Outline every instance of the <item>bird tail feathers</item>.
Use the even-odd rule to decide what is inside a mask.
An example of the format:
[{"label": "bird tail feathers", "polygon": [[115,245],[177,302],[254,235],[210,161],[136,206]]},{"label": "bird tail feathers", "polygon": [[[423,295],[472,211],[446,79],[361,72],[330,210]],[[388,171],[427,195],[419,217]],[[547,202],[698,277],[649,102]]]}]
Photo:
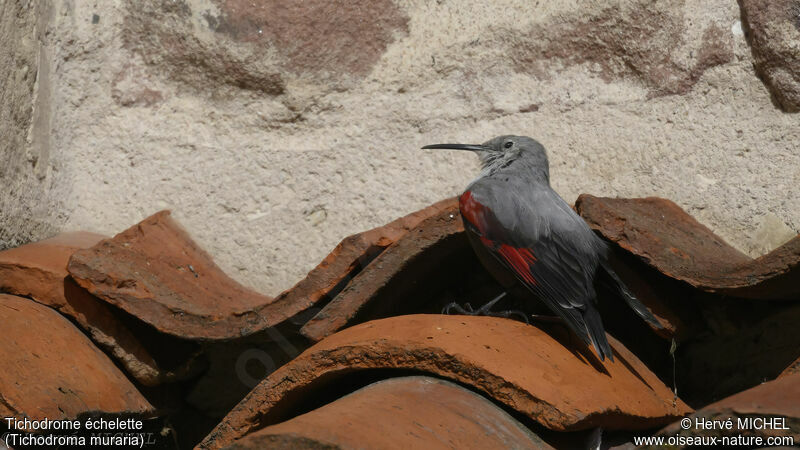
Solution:
[{"label": "bird tail feathers", "polygon": [[663,329],[664,327],[645,305],[638,300],[617,275],[611,267],[607,263],[603,263],[602,265],[612,282],[610,283],[612,287],[625,301],[634,312],[644,320],[651,324],[658,329]]},{"label": "bird tail feathers", "polygon": [[614,361],[613,354],[605,333],[599,313],[595,308],[588,308],[584,315],[584,319],[587,333],[601,361],[602,362],[607,356],[612,363]]}]

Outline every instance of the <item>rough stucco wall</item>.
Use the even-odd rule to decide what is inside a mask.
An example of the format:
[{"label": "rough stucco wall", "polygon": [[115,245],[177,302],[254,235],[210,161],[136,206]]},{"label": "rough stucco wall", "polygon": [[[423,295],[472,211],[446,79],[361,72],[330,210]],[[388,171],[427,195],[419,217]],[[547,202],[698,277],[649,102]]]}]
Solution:
[{"label": "rough stucco wall", "polygon": [[657,195],[674,200],[737,247],[755,256],[777,246],[800,230],[800,197],[793,194],[800,183],[800,116],[780,112],[754,72],[736,1],[666,0],[654,2],[639,0],[530,2],[380,1],[361,4],[308,1],[281,8],[278,1],[174,0],[151,2],[96,2],[59,0],[53,3],[51,148],[59,148],[60,201],[49,213],[66,217],[56,227],[114,233],[161,209],[168,208],[232,277],[272,295],[296,282],[344,236],[375,226],[459,192],[473,177],[478,164],[469,154],[419,151],[420,145],[448,141],[481,142],[499,134],[527,134],[540,140],[549,150],[554,188],[570,202],[580,193],[634,197]]},{"label": "rough stucco wall", "polygon": [[63,192],[53,196],[58,177],[58,163],[51,160],[49,134],[49,81],[51,56],[42,44],[50,11],[45,5],[37,2],[3,0],[0,4],[0,91],[0,187],[0,248],[10,247],[51,235],[65,220],[65,211],[59,200]]}]

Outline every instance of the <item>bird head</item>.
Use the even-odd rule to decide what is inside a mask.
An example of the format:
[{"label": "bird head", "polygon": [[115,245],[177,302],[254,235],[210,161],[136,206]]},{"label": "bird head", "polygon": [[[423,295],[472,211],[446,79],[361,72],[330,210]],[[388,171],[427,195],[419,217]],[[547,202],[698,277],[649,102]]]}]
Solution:
[{"label": "bird head", "polygon": [[466,150],[475,152],[481,160],[485,172],[491,174],[503,168],[509,167],[513,164],[515,168],[528,169],[541,174],[549,183],[549,165],[545,149],[538,141],[526,136],[503,135],[496,137],[481,144],[440,144],[426,145],[421,149],[441,149]]}]

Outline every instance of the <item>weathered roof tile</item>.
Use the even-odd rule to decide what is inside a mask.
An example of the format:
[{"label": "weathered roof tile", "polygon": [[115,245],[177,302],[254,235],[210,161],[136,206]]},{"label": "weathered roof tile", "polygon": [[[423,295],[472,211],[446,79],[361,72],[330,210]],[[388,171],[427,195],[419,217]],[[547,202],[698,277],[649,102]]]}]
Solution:
[{"label": "weathered roof tile", "polygon": [[481,448],[547,449],[552,448],[506,412],[481,396],[455,384],[439,379],[421,376],[391,378],[374,383],[322,407],[279,424],[270,426],[244,437],[225,448],[232,449],[297,448],[422,448],[428,449]]},{"label": "weathered roof tile", "polygon": [[499,318],[432,315],[411,315],[372,321],[346,329],[325,339],[270,375],[245,397],[201,444],[201,448],[218,448],[261,428],[287,419],[293,403],[300,402],[305,395],[336,376],[369,369],[408,369],[437,375],[468,385],[553,430],[572,430],[600,426],[613,429],[643,429],[667,423],[692,411],[681,400],[675,399],[671,391],[631,353],[610,336],[609,340],[615,351],[616,362],[601,363],[583,344],[573,348],[570,336],[557,339],[534,326]]},{"label": "weathered roof tile", "polygon": [[605,237],[643,260],[666,275],[706,291],[741,297],[759,299],[800,299],[800,283],[795,282],[800,276],[800,237],[795,238],[769,253],[756,259],[751,258],[732,247],[669,200],[658,198],[620,199],[595,197],[583,193],[576,202],[576,209],[585,220]]},{"label": "weathered roof tile", "polygon": [[252,334],[280,323],[336,295],[339,289],[374,258],[421,221],[451,204],[455,200],[449,199],[396,220],[384,226],[346,238],[302,281],[276,298],[265,296],[246,288],[227,276],[170,216],[168,211],[159,212],[111,239],[103,240],[91,248],[75,252],[69,263],[69,272],[79,284],[98,297],[124,310],[160,331],[181,338],[197,340],[228,340]]},{"label": "weathered roof tile", "polygon": [[0,372],[0,416],[36,419],[73,419],[82,414],[92,412],[154,414],[154,408],[108,357],[69,321],[52,309],[25,298],[0,294],[0,325],[4,338],[0,353],[3,368]]},{"label": "weathered roof tile", "polygon": [[[313,341],[317,341],[352,324],[357,315],[375,302],[392,303],[405,294],[398,285],[391,289],[390,281],[402,275],[413,283],[424,277],[435,267],[441,267],[442,260],[452,253],[453,247],[462,247],[467,242],[463,239],[459,239],[464,230],[456,202],[454,200],[440,203],[443,207],[423,220],[410,232],[401,237],[373,260],[371,264],[357,275],[314,317],[303,326],[301,333]],[[386,299],[387,295],[394,298]]]},{"label": "weathered roof tile", "polygon": [[120,321],[106,304],[76,284],[68,275],[67,266],[70,257],[76,250],[89,248],[106,237],[101,235],[87,232],[71,232],[60,234],[52,238],[0,252],[0,291],[12,294],[29,297],[42,304],[52,307],[71,318],[89,333],[93,340],[110,353],[138,381],[146,385],[160,384],[167,376],[140,341]]},{"label": "weathered roof tile", "polygon": [[248,289],[228,277],[170,216],[168,211],[162,211],[110,239],[103,240],[91,248],[75,252],[70,260],[68,269],[73,278],[83,287],[96,296],[151,325],[161,332],[181,338],[202,340],[231,339],[263,328],[266,322],[264,309],[273,299]]}]

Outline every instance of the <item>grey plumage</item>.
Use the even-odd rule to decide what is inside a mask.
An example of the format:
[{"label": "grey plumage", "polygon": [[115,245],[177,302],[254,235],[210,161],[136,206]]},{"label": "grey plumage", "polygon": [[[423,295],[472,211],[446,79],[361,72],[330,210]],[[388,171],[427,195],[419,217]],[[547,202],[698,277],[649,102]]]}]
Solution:
[{"label": "grey plumage", "polygon": [[521,136],[500,136],[480,145],[440,144],[423,147],[471,150],[478,154],[483,164],[480,176],[470,183],[460,200],[460,209],[471,244],[486,267],[505,287],[518,282],[539,298],[588,344],[592,343],[602,361],[606,356],[614,361],[596,305],[597,299],[595,287],[598,276],[606,276],[615,290],[640,317],[660,327],[654,316],[638,301],[614,272],[608,263],[609,248],[549,185],[549,164],[544,147],[533,139]]}]

